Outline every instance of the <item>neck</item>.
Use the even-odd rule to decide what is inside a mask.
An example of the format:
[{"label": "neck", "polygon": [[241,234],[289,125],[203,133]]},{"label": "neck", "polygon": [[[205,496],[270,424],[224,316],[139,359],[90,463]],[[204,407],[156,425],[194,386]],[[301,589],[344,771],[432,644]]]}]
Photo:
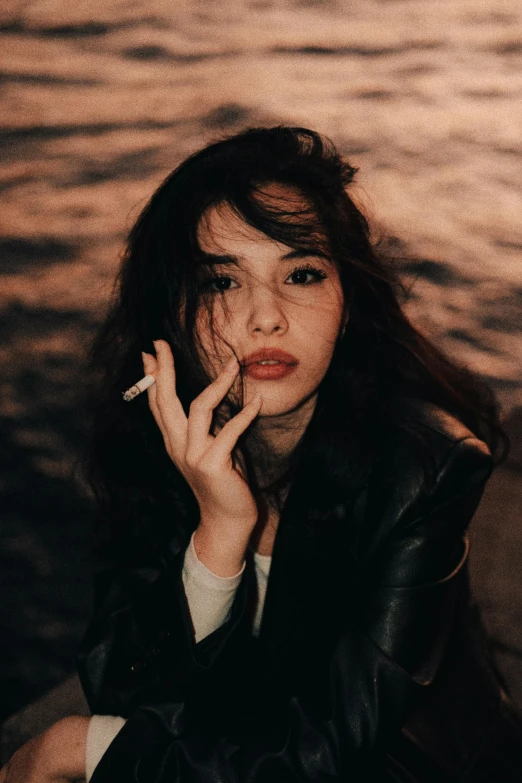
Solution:
[{"label": "neck", "polygon": [[316,397],[308,401],[298,409],[279,416],[268,416],[258,418],[256,424],[247,437],[247,442],[259,485],[262,489],[283,474],[296,447],[302,437],[311,418],[315,407]]},{"label": "neck", "polygon": [[249,544],[253,550],[265,554],[271,553],[280,515],[290,488],[288,483],[276,490],[268,491],[267,487],[283,475],[288,466],[289,460],[299,441],[303,435],[312,416],[315,405],[315,399],[298,410],[278,417],[260,417],[256,426],[247,439],[249,449],[261,494],[257,499],[259,516]]},{"label": "neck", "polygon": [[276,459],[287,459],[291,454],[304,433],[313,415],[318,395],[313,395],[296,409],[287,413],[276,416],[267,416],[258,418],[257,429]]}]

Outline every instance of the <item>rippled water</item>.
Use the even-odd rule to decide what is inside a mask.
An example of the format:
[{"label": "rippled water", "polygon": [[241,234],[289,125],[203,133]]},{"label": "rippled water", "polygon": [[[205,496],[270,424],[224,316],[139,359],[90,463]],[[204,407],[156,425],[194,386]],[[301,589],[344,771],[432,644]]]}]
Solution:
[{"label": "rippled water", "polygon": [[9,591],[0,614],[12,637],[6,648],[12,659],[0,664],[10,683],[4,714],[64,675],[70,664],[89,600],[88,511],[73,490],[68,471],[84,432],[75,404],[85,345],[103,311],[126,231],[155,187],[181,159],[210,140],[250,125],[284,123],[306,125],[327,134],[359,169],[357,195],[374,221],[375,231],[390,238],[413,285],[409,314],[440,346],[487,377],[497,391],[506,415],[522,402],[522,228],[521,224],[522,10],[519,0],[489,3],[478,0],[362,0],[351,2],[203,2],[78,0],[74,3],[43,0],[5,3],[0,9],[0,118],[2,156],[0,166],[0,348],[3,367],[0,406],[4,497],[2,569]]}]

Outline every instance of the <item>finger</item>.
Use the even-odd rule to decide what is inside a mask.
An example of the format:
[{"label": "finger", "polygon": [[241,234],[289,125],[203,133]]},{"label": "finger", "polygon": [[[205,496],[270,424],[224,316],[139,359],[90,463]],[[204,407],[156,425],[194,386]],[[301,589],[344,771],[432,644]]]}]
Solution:
[{"label": "finger", "polygon": [[[167,453],[171,458],[173,457],[171,440],[168,428],[163,420],[160,408],[157,401],[157,385],[156,383],[147,389],[148,400],[150,409],[154,419],[161,433]],[[144,371],[147,373],[156,372],[157,363],[155,358],[150,354],[141,353],[144,358]]]},{"label": "finger", "polygon": [[157,370],[157,360],[152,354],[148,353],[142,351],[141,353],[145,374],[154,374]]},{"label": "finger", "polygon": [[170,411],[178,418],[186,421],[186,417],[176,391],[176,378],[174,360],[170,346],[166,341],[162,340],[154,341],[154,345],[156,350],[156,371],[157,401],[160,408],[163,406]]},{"label": "finger", "polygon": [[180,456],[185,454],[186,446],[187,417],[176,392],[174,360],[170,347],[165,340],[154,341],[157,356],[156,375],[156,382],[151,389],[157,388],[152,392],[151,397],[161,420],[164,429],[173,447]]},{"label": "finger", "polygon": [[259,394],[255,394],[251,401],[234,417],[230,419],[216,437],[206,456],[219,464],[223,464],[230,458],[232,450],[236,445],[239,437],[259,413],[262,402],[262,398]]},{"label": "finger", "polygon": [[191,403],[187,426],[187,442],[186,457],[189,462],[196,460],[209,447],[210,429],[214,410],[232,386],[238,374],[239,365],[234,356],[225,366],[215,381],[211,384]]},{"label": "finger", "polygon": [[[155,383],[147,389],[147,393],[149,405],[154,418],[165,440],[167,435],[156,400],[157,390],[157,385]],[[143,366],[145,374],[149,374],[156,373],[157,369],[157,362],[154,356],[148,353],[142,352]]]}]

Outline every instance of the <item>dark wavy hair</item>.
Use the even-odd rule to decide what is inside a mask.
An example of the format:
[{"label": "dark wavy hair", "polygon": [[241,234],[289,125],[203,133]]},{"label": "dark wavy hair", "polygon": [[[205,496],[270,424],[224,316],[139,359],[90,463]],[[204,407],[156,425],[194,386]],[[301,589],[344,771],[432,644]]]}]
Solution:
[{"label": "dark wavy hair", "polygon": [[[455,415],[488,445],[496,465],[506,459],[510,440],[501,425],[498,403],[489,385],[471,370],[450,360],[410,323],[400,306],[408,294],[397,264],[372,243],[368,222],[348,192],[357,170],[341,158],[330,141],[305,128],[280,126],[268,128],[253,128],[213,143],[188,158],[159,186],[132,229],[108,315],[92,347],[90,398],[94,400],[92,435],[86,454],[86,477],[93,490],[99,512],[96,542],[99,551],[110,558],[139,559],[161,551],[175,532],[186,542],[198,519],[198,506],[190,487],[168,456],[144,394],[130,404],[122,403],[121,393],[143,375],[140,351],[153,352],[152,340],[163,338],[172,346],[176,364],[177,392],[187,415],[191,401],[211,382],[199,358],[195,325],[198,308],[205,304],[201,281],[206,262],[197,242],[197,228],[203,214],[212,206],[225,203],[250,225],[279,242],[296,249],[316,249],[319,235],[327,240],[329,255],[338,269],[350,318],[344,335],[338,337],[329,368],[320,386],[313,417],[283,470],[268,486],[261,488],[253,467],[252,447],[262,454],[263,441],[242,435],[234,455],[240,454],[253,492],[281,510],[283,490],[289,487],[298,467],[310,477],[310,520],[318,525],[343,493],[349,471],[355,496],[383,461],[387,445],[397,442],[398,431],[414,445],[428,473],[431,457],[424,445],[422,428],[404,400],[425,399]],[[296,189],[309,207],[301,212],[259,198],[261,186],[275,182]],[[326,499],[321,491],[326,479],[332,491]],[[241,408],[229,400],[230,416]]]}]

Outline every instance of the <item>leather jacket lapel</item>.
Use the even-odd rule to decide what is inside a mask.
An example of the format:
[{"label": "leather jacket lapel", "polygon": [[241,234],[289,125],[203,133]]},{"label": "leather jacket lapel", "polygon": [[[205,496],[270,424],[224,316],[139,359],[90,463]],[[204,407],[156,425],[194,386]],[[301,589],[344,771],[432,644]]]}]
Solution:
[{"label": "leather jacket lapel", "polygon": [[[303,633],[307,636],[312,633],[313,619],[318,611],[330,612],[325,606],[333,607],[335,596],[332,592],[340,567],[345,571],[342,563],[337,564],[337,557],[342,556],[345,566],[353,572],[355,561],[351,563],[348,528],[352,520],[346,504],[335,504],[333,497],[324,522],[310,521],[310,497],[303,475],[297,475],[282,511],[275,539],[259,638],[259,643],[265,654],[267,660],[278,661],[278,668],[304,642]],[[323,486],[324,495],[328,497],[328,487]],[[254,569],[253,557],[247,567]]]}]

